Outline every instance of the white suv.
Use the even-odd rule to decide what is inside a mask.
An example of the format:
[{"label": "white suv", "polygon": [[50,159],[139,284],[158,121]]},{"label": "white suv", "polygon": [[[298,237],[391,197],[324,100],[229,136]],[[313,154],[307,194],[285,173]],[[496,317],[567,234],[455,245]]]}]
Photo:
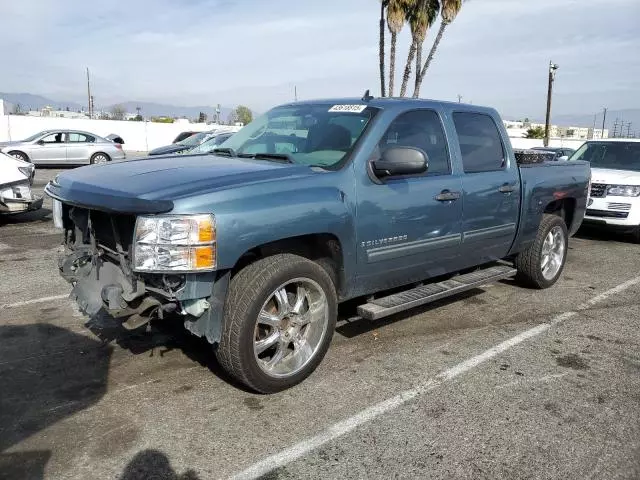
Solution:
[{"label": "white suv", "polygon": [[640,139],[604,139],[600,140],[587,141],[571,156],[570,160],[585,160],[590,162],[592,171],[590,196],[588,200],[586,214],[584,218],[584,224],[595,224],[632,231],[637,242],[640,242]]}]

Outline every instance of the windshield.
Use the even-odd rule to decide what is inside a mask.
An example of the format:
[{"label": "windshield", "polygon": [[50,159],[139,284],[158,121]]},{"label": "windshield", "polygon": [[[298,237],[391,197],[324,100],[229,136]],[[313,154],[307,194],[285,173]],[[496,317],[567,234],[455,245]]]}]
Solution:
[{"label": "windshield", "polygon": [[364,130],[378,110],[364,105],[304,104],[277,107],[254,120],[222,144],[220,148],[227,148],[239,155],[262,154],[260,153],[287,155],[291,161],[298,164],[328,167],[336,166],[346,157],[362,134]]},{"label": "windshield", "polygon": [[640,142],[587,142],[582,146],[571,156],[570,160],[584,160],[590,162],[591,167],[621,170],[640,171]]},{"label": "windshield", "polygon": [[33,141],[43,135],[49,132],[47,131],[41,131],[21,141],[25,142],[29,142]]},{"label": "windshield", "polygon": [[229,133],[225,133],[221,134],[215,135],[202,143],[190,149],[187,153],[208,153],[220,145],[229,138],[233,134]]},{"label": "windshield", "polygon": [[208,138],[211,134],[211,132],[201,132],[193,135],[177,143],[179,145],[190,147],[193,147],[198,145]]}]

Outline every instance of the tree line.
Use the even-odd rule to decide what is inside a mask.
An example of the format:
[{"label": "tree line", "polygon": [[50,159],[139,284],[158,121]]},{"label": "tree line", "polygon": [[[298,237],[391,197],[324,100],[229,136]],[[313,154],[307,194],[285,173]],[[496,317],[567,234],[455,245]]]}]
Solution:
[{"label": "tree line", "polygon": [[[432,62],[446,29],[455,19],[460,11],[465,0],[382,0],[380,10],[379,33],[379,64],[381,88],[381,96],[394,96],[397,40],[398,35],[407,23],[411,31],[411,42],[403,74],[399,96],[404,97],[407,93],[412,71],[415,64],[414,86],[413,97],[418,99],[421,86],[427,71]],[[428,31],[440,17],[440,27],[427,57],[423,63],[423,47]],[[386,74],[385,61],[386,57],[385,42],[387,28],[390,34],[388,86],[386,82]]]}]

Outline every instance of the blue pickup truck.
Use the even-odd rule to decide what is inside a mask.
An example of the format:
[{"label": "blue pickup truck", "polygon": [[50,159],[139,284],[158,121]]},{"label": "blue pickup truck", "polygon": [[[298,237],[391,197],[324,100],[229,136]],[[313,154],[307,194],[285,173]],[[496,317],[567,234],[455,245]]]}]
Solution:
[{"label": "blue pickup truck", "polygon": [[338,303],[361,298],[358,315],[372,321],[511,276],[534,288],[548,288],[558,280],[566,261],[568,240],[583,221],[590,184],[590,167],[585,161],[518,164],[498,113],[493,109],[456,103],[371,97],[360,98],[299,102],[278,106],[251,122],[210,154],[154,159],[141,159],[85,167],[62,173],[46,186],[46,193],[54,199],[55,224],[64,231],[65,252],[58,261],[61,275],[73,285],[72,296],[88,316],[106,312],[133,330],[153,321],[182,321],[190,332],[209,340],[220,363],[232,376],[256,391],[268,393],[286,389],[308,377],[326,355],[338,315]]}]

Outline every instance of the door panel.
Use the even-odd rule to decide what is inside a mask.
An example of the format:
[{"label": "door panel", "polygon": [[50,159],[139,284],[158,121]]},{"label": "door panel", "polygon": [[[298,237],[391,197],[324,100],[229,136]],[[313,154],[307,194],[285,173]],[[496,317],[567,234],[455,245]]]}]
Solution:
[{"label": "door panel", "polygon": [[95,137],[90,137],[82,133],[76,132],[69,132],[67,139],[67,162],[75,164],[84,163],[89,163],[89,153],[91,147],[95,141]]},{"label": "door panel", "polygon": [[465,173],[462,179],[463,187],[462,254],[470,266],[502,258],[508,253],[516,233],[519,214],[520,196],[520,182],[516,164],[511,164],[494,119],[490,116],[485,114],[465,112],[455,112],[453,116]]},{"label": "door panel", "polygon": [[41,139],[42,144],[34,143],[30,149],[30,158],[34,163],[45,164],[65,163],[66,159],[66,149],[65,136],[64,132],[57,132],[47,135]]},{"label": "door panel", "polygon": [[432,110],[414,110],[400,115],[391,123],[370,159],[379,159],[385,149],[395,146],[408,146],[420,148],[428,155],[429,167],[426,174],[385,178],[380,185],[365,175],[357,187],[357,212],[356,216],[358,236],[357,256],[359,287],[366,291],[376,291],[421,280],[456,270],[459,259],[461,238],[462,198],[454,199],[462,193],[462,184],[460,176],[451,174],[448,148],[439,115]]}]

